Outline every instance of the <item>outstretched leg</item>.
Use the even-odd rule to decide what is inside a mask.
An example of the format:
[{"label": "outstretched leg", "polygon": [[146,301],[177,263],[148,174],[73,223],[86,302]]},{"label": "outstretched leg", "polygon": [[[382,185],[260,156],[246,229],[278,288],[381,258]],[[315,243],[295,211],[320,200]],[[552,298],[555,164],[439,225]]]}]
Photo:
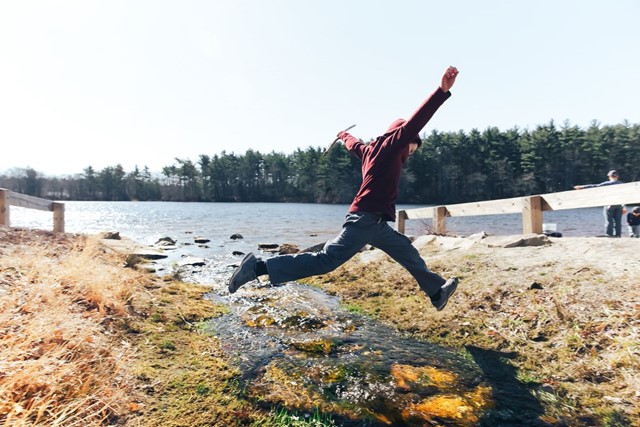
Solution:
[{"label": "outstretched leg", "polygon": [[407,270],[416,280],[421,289],[429,296],[435,295],[442,287],[445,284],[446,280],[437,274],[429,270],[425,262],[408,237],[392,229],[389,225],[385,223],[371,243],[374,246],[382,250]]}]

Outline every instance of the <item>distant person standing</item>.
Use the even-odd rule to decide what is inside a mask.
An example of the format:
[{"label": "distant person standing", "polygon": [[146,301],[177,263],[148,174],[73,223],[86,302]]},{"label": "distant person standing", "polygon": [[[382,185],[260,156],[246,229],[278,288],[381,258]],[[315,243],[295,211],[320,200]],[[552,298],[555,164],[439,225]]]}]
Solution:
[{"label": "distant person standing", "polygon": [[[623,205],[610,205],[604,207],[604,215],[606,223],[606,235],[609,237],[621,237],[621,223],[623,211]],[[598,184],[576,185],[573,189],[582,189],[598,187],[618,184],[622,184],[623,182],[619,180],[619,173],[615,170],[610,170],[607,175],[609,180]]]},{"label": "distant person standing", "polygon": [[640,207],[636,207],[627,214],[627,223],[629,227],[630,237],[640,238]]}]

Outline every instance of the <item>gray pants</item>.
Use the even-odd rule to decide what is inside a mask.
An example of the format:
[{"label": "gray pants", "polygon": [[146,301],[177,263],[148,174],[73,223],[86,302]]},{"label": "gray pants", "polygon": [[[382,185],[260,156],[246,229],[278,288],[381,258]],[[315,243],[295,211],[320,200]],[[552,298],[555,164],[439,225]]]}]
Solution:
[{"label": "gray pants", "polygon": [[604,215],[606,223],[605,225],[606,229],[606,233],[608,236],[621,237],[622,205],[612,205],[604,207]]},{"label": "gray pants", "polygon": [[282,255],[265,260],[271,283],[283,283],[306,277],[328,273],[347,261],[357,253],[367,244],[371,245],[383,251],[407,270],[416,280],[421,289],[429,296],[435,295],[446,282],[442,277],[430,271],[417,250],[411,243],[410,239],[394,230],[384,221],[379,216],[364,212],[355,212],[347,215],[341,234],[334,239],[326,243],[322,251],[315,253],[304,253],[292,255]]}]

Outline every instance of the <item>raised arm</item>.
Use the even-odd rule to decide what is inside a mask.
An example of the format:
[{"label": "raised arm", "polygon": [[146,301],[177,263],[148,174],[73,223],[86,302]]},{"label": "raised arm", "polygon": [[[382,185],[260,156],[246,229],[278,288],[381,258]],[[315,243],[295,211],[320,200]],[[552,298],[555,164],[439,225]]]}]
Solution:
[{"label": "raised arm", "polygon": [[413,114],[402,127],[403,139],[407,143],[421,132],[424,127],[442,104],[451,96],[450,90],[453,86],[459,72],[456,67],[450,66],[445,71],[441,79],[440,86],[422,104]]}]

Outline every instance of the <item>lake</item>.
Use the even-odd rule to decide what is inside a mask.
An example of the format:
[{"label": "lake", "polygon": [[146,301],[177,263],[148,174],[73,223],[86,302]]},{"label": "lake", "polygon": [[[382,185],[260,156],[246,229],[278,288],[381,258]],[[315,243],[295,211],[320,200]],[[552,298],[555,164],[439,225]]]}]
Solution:
[{"label": "lake", "polygon": [[[285,203],[196,203],[174,202],[72,202],[65,202],[65,230],[70,233],[82,233],[91,234],[106,231],[118,231],[123,235],[144,244],[151,244],[166,235],[178,240],[186,235],[196,235],[210,239],[213,245],[225,243],[233,233],[238,233],[251,242],[272,243],[291,243],[306,247],[333,238],[340,230],[348,205]],[[544,212],[544,223],[557,223],[557,230],[565,236],[591,236],[603,234],[604,222],[601,207]],[[505,235],[520,234],[522,229],[520,214],[506,214],[447,218],[447,229],[450,234],[467,235],[483,231],[492,235]],[[53,230],[53,215],[47,212],[11,207],[11,226]],[[431,220],[409,220],[407,224],[407,234],[417,235],[424,234]],[[410,209],[424,206],[398,205],[398,209]],[[628,231],[623,227],[623,236]]]},{"label": "lake", "polygon": [[[327,241],[338,234],[349,205],[286,203],[197,203],[175,202],[72,202],[65,202],[65,230],[70,233],[92,234],[108,231],[115,231],[142,244],[153,244],[163,237],[170,237],[177,241],[180,250],[172,252],[166,263],[172,263],[185,256],[202,257],[222,265],[237,262],[236,257],[231,253],[256,251],[258,243],[295,244],[302,249]],[[521,216],[517,214],[495,215],[447,218],[447,230],[454,235],[467,235],[484,231],[492,235],[510,235],[522,233]],[[565,236],[592,236],[602,234],[604,221],[601,208],[587,208],[544,213],[544,223],[557,223],[557,230]],[[53,213],[15,207],[11,207],[11,226],[16,227],[34,228],[53,230]],[[410,235],[425,235],[431,220],[409,220],[405,232]],[[210,240],[206,245],[193,245],[195,236]],[[229,239],[232,234],[241,234],[243,239],[235,240]],[[417,208],[423,206],[399,205],[399,209]],[[626,226],[623,231],[626,236]]]}]

